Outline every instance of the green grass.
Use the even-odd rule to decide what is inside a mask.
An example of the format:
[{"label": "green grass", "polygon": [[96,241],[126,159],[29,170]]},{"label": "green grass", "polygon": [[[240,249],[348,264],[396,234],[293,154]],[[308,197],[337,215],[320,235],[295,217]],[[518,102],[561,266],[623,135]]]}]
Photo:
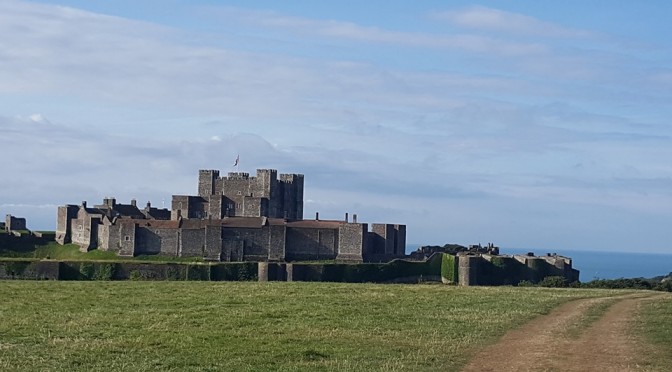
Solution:
[{"label": "green grass", "polygon": [[649,354],[647,359],[651,362],[654,370],[668,370],[672,363],[672,296],[666,296],[666,297],[654,300],[643,302],[640,314],[636,327],[636,333],[642,335],[644,340],[649,344],[645,351]]},{"label": "green grass", "polygon": [[497,287],[457,287],[437,285],[379,285],[369,284],[228,282],[224,283],[178,282],[56,282],[4,281],[0,288],[0,370],[320,370],[456,370],[485,344],[493,342],[510,328],[520,325],[570,299],[609,295],[616,291]]},{"label": "green grass", "polygon": [[203,257],[178,257],[174,256],[162,255],[156,254],[158,255],[140,255],[133,258],[132,260],[137,261],[162,262],[204,262]]},{"label": "green grass", "polygon": [[126,258],[120,257],[114,252],[96,249],[85,252],[80,252],[79,247],[75,244],[70,244],[60,245],[54,241],[50,241],[45,244],[33,244],[9,247],[10,248],[0,248],[0,257],[7,258],[30,258],[60,260],[93,260],[100,261],[104,260],[125,261],[140,261],[163,262],[203,262],[203,257],[179,257],[160,255],[142,255],[132,258]]},{"label": "green grass", "polygon": [[617,298],[603,300],[589,307],[577,322],[571,325],[565,332],[570,338],[577,338],[594,323],[602,317],[612,305],[619,301],[620,300]]}]

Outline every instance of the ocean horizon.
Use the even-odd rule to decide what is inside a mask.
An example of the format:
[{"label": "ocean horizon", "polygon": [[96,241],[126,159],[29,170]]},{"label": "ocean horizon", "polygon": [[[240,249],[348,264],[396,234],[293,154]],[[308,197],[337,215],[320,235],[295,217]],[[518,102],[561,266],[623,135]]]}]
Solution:
[{"label": "ocean horizon", "polygon": [[[572,267],[580,271],[580,281],[586,282],[598,279],[641,278],[650,278],[658,276],[667,275],[672,272],[672,253],[653,253],[619,252],[580,250],[564,250],[555,252],[546,250],[535,249],[505,248],[500,247],[500,254],[524,254],[530,251],[539,256],[549,253],[557,253],[572,259]],[[421,245],[415,244],[408,244],[407,252],[415,251]]]}]

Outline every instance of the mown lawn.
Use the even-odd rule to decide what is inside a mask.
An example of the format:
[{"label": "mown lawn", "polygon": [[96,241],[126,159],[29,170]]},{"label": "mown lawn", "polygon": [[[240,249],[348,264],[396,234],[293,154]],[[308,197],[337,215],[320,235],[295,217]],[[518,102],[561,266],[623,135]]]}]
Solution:
[{"label": "mown lawn", "polygon": [[481,345],[494,341],[507,330],[551,309],[568,299],[611,294],[615,291],[500,287],[496,288],[478,287],[463,288],[438,285],[376,285],[372,284],[217,282],[58,282],[0,281],[0,370],[347,370],[457,370]]}]

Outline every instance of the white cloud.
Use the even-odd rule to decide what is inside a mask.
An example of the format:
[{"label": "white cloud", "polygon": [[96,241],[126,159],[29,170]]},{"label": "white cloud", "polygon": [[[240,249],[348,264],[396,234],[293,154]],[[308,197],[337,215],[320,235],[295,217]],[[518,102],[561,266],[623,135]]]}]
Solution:
[{"label": "white cloud", "polygon": [[497,9],[480,6],[473,6],[464,9],[452,11],[438,11],[431,14],[433,18],[447,21],[456,25],[470,29],[511,33],[536,37],[543,36],[547,37],[570,38],[578,38],[595,37],[596,35],[592,32],[564,27],[553,23],[540,20],[529,16]]},{"label": "white cloud", "polygon": [[[569,39],[583,36],[525,17],[487,9],[453,21],[480,32],[454,34],[399,31],[342,21],[326,21],[268,13],[225,9],[223,15],[255,36],[242,41],[265,41],[276,49],[237,47],[234,35],[226,35],[227,43],[218,44],[213,36],[66,8],[19,2],[0,3],[0,158],[13,160],[2,169],[13,176],[0,183],[3,209],[25,211],[53,223],[54,212],[29,206],[97,201],[106,195],[160,205],[172,195],[195,193],[197,169],[211,168],[227,173],[239,153],[242,170],[269,167],[285,172],[306,173],[307,217],[317,210],[338,219],[346,211],[359,214],[361,220],[407,222],[411,241],[468,242],[506,239],[520,243],[521,225],[534,225],[536,231],[552,230],[565,218],[568,231],[583,235],[573,217],[586,224],[604,210],[603,219],[614,222],[632,214],[669,215],[670,192],[663,185],[670,175],[670,126],[653,115],[641,118],[630,112],[650,114],[645,102],[668,102],[669,92],[645,92],[635,79],[609,80],[625,71],[657,72],[661,84],[665,84],[666,70],[649,70],[646,64],[619,65],[626,59],[600,53],[583,55],[583,50],[559,50],[554,44],[515,40],[516,35],[542,27],[541,36]],[[293,50],[299,38],[311,46],[341,43],[363,59],[345,56],[315,58]],[[369,51],[381,46],[401,58],[437,59],[431,68],[397,67]],[[502,29],[507,20],[516,20],[517,28]],[[618,111],[626,103],[635,109]],[[483,35],[486,30],[506,31]],[[624,231],[610,240],[623,239]]]}]

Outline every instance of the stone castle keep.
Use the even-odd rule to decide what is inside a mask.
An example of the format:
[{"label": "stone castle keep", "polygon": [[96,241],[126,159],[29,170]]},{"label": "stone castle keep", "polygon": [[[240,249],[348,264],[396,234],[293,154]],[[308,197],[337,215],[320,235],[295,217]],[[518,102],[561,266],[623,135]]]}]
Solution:
[{"label": "stone castle keep", "polygon": [[304,175],[297,174],[277,174],[277,170],[259,169],[255,177],[243,172],[228,173],[227,177],[220,177],[217,170],[199,170],[198,196],[173,195],[170,210],[154,208],[149,202],[142,210],[133,199],[129,204],[120,204],[113,198],[106,198],[101,205],[90,207],[85,201],[78,205],[66,205],[58,208],[56,238],[59,244],[74,243],[83,251],[98,249],[115,252],[120,256],[128,257],[149,254],[160,254],[183,257],[200,257],[212,261],[284,261],[337,260],[359,262],[381,262],[405,256],[406,226],[395,224],[376,224],[358,223],[355,214],[350,222],[347,213],[344,220],[320,220],[318,215],[314,220],[303,220],[303,201]]}]

